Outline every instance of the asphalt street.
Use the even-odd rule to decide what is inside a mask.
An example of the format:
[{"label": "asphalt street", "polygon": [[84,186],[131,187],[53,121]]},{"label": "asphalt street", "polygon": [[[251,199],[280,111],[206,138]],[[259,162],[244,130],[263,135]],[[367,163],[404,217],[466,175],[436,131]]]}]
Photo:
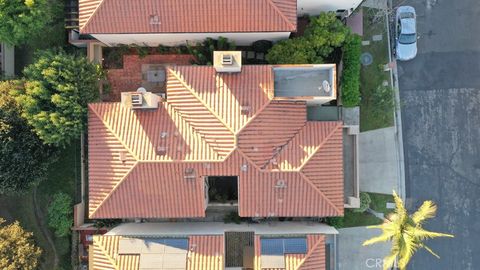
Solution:
[{"label": "asphalt street", "polygon": [[439,254],[442,259],[437,259],[424,251],[420,251],[414,257],[408,269],[457,270],[480,269],[480,34],[480,2],[476,0],[407,0],[402,3],[415,6],[418,16],[418,55],[413,61],[398,63],[399,83],[400,90],[405,158],[406,192],[409,208],[414,209],[425,200],[432,200],[438,203],[438,213],[435,219],[426,224],[427,229],[455,234],[455,238],[441,238],[427,241],[427,245]]}]

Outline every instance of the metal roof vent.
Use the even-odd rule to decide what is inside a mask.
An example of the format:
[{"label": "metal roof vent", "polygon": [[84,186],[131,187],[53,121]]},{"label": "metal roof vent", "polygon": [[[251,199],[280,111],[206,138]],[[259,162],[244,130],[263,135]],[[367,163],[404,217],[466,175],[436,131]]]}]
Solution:
[{"label": "metal roof vent", "polygon": [[213,65],[214,67],[217,72],[241,72],[242,62],[242,52],[240,51],[214,51],[213,58]]},{"label": "metal roof vent", "polygon": [[241,107],[241,114],[244,115],[249,115],[251,111],[251,106],[247,104],[243,105]]},{"label": "metal roof vent", "polygon": [[241,167],[241,171],[246,172],[248,169],[248,165],[246,164],[242,164]]},{"label": "metal roof vent", "polygon": [[161,24],[159,18],[159,16],[157,15],[150,15],[150,24],[152,25],[156,25]]},{"label": "metal roof vent", "polygon": [[191,180],[196,178],[195,169],[193,168],[185,168],[184,173],[184,177],[185,179],[189,179]]},{"label": "metal roof vent", "polygon": [[275,187],[277,189],[283,189],[287,187],[285,180],[281,179],[279,180],[277,180]]},{"label": "metal roof vent", "polygon": [[131,94],[130,97],[131,99],[131,103],[133,107],[138,107],[142,106],[143,102],[143,98],[142,94]]},{"label": "metal roof vent", "polygon": [[126,151],[120,151],[119,154],[119,161],[121,162],[125,162],[127,158],[127,156],[126,158],[127,154]]},{"label": "metal roof vent", "polygon": [[163,146],[158,146],[156,149],[156,154],[159,155],[166,155],[167,151],[167,147],[162,145]]},{"label": "metal roof vent", "polygon": [[233,55],[231,54],[222,54],[222,56],[221,61],[222,65],[233,65]]}]

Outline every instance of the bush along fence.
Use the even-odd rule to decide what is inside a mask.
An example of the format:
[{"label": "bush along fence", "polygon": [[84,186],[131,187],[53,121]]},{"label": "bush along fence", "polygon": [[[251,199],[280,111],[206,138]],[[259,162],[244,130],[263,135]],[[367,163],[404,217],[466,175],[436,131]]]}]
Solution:
[{"label": "bush along fence", "polygon": [[360,99],[360,73],[361,65],[360,61],[361,49],[361,39],[358,35],[354,34],[350,34],[346,39],[345,44],[343,48],[343,70],[341,80],[341,92],[342,102],[343,106],[348,107],[354,107],[359,105]]}]

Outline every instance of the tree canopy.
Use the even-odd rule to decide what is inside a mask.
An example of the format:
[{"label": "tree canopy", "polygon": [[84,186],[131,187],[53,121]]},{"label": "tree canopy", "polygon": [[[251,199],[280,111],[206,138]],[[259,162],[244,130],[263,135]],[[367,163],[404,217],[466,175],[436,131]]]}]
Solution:
[{"label": "tree canopy", "polygon": [[269,63],[276,64],[306,64],[323,63],[333,52],[337,48],[341,47],[350,33],[350,31],[341,21],[337,19],[335,13],[330,12],[326,13],[322,13],[317,17],[311,17],[310,22],[303,36],[282,41],[274,45],[268,53],[266,57]]},{"label": "tree canopy", "polygon": [[0,17],[2,22],[0,25],[0,41],[4,42],[11,45],[17,45],[25,43],[33,36],[42,32],[41,30],[45,28],[52,20],[50,9],[51,2],[50,4],[48,0],[2,0],[0,3]]},{"label": "tree canopy", "polygon": [[65,193],[59,192],[54,195],[53,199],[48,208],[48,222],[49,226],[55,229],[55,234],[60,237],[66,236],[70,233],[70,229],[72,225],[73,212],[72,207],[73,202],[71,197]]},{"label": "tree canopy", "polygon": [[85,57],[68,54],[61,50],[47,50],[38,54],[35,62],[24,69],[24,73],[26,80],[24,86],[13,93],[22,110],[22,115],[32,127],[35,132],[44,143],[57,146],[64,146],[69,144],[71,140],[80,136],[86,125],[87,113],[87,104],[99,98],[98,84],[102,74],[100,67],[89,62]]},{"label": "tree canopy", "polygon": [[9,93],[16,88],[21,87],[22,82],[18,81],[5,81],[0,83],[0,194],[21,192],[26,190],[34,184],[42,180],[46,175],[47,169],[51,162],[55,160],[56,152],[53,148],[43,144],[36,134],[32,132],[25,120],[20,117],[19,109],[11,95]]},{"label": "tree canopy", "polygon": [[429,248],[425,245],[424,241],[429,239],[441,237],[453,237],[453,235],[428,231],[422,228],[425,221],[434,217],[437,209],[436,205],[431,201],[425,201],[415,213],[409,215],[401,198],[394,192],[393,193],[396,209],[386,222],[380,225],[370,226],[367,228],[376,228],[382,230],[382,234],[364,242],[364,246],[387,241],[393,242],[390,254],[385,257],[383,267],[386,270],[392,267],[398,258],[398,266],[400,270],[404,270],[416,251],[423,248],[436,257],[440,257]]},{"label": "tree canopy", "polygon": [[15,270],[19,269],[28,270],[33,270],[37,268],[42,251],[39,247],[36,247],[32,238],[33,234],[30,232],[26,232],[20,225],[18,221],[8,225],[4,225],[5,221],[4,219],[0,218],[0,269],[9,270]]}]

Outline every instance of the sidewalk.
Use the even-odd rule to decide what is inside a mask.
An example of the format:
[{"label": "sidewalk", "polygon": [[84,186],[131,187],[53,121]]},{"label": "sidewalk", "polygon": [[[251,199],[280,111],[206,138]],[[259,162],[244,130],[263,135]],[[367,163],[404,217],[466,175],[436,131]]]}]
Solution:
[{"label": "sidewalk", "polygon": [[394,190],[398,191],[398,180],[400,177],[398,171],[398,167],[399,161],[397,157],[396,140],[396,127],[389,127],[387,128],[380,129],[359,133],[359,173],[360,191],[365,192],[370,192],[387,194],[391,194],[393,189]]},{"label": "sidewalk", "polygon": [[389,254],[391,246],[389,243],[376,244],[372,246],[362,246],[362,243],[366,240],[379,235],[380,230],[376,229],[368,229],[365,227],[356,227],[352,228],[339,229],[339,234],[337,237],[338,263],[338,270],[381,270],[382,268],[383,257]]}]

